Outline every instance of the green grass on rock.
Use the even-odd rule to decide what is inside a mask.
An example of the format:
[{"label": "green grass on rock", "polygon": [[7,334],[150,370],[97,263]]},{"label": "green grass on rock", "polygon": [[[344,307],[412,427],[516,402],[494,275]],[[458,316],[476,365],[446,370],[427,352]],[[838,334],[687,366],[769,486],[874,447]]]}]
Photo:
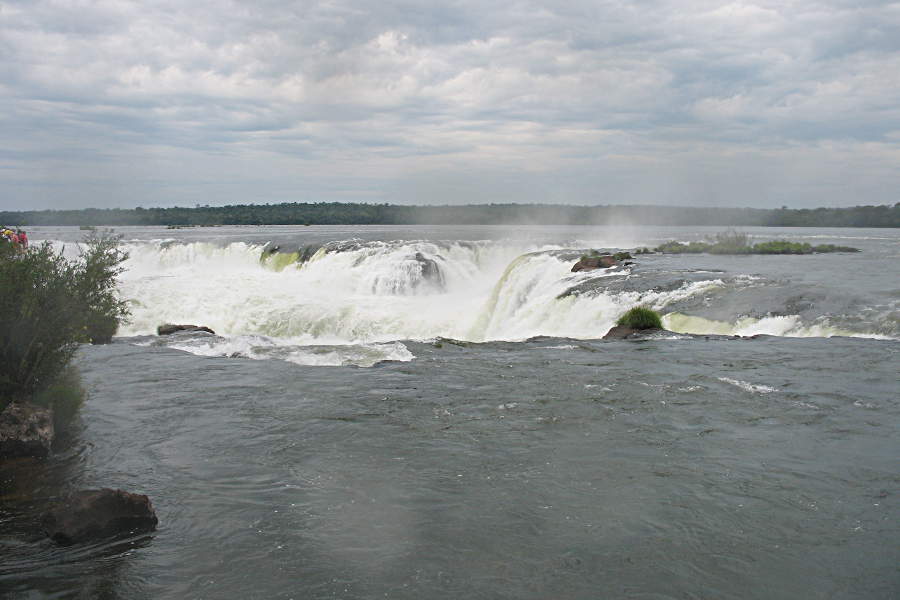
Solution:
[{"label": "green grass on rock", "polygon": [[662,323],[659,314],[651,309],[642,307],[636,307],[629,310],[617,320],[616,325],[638,330],[649,329],[662,329]]}]

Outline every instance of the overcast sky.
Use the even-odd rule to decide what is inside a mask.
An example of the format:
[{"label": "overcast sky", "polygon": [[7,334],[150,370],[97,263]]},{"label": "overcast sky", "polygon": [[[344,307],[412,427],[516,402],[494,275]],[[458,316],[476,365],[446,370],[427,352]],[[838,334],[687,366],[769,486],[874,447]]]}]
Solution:
[{"label": "overcast sky", "polygon": [[447,1],[443,2],[324,0],[315,3],[283,0],[0,0],[0,209],[158,206],[305,201],[355,201],[411,204],[509,202],[813,207],[900,202],[900,2],[786,0],[730,3],[700,0]]}]

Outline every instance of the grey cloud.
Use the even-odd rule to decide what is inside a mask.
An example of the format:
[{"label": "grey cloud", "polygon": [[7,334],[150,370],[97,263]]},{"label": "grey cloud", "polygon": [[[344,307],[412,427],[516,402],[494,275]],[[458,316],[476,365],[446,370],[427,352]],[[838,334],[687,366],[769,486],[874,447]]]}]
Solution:
[{"label": "grey cloud", "polygon": [[[348,0],[223,2],[217,0],[97,3],[0,0],[0,161],[0,208],[14,208],[24,202],[93,205],[153,204],[153,185],[159,185],[159,202],[277,201],[290,199],[467,202],[475,199],[507,201],[738,203],[807,205],[896,201],[900,117],[900,2],[801,2],[625,1],[519,2],[494,6],[463,0],[431,6],[404,0],[374,4]],[[868,180],[850,184],[848,175],[864,167],[847,156],[866,157]],[[844,176],[826,190],[816,161]],[[760,193],[751,194],[735,185],[740,173],[751,173]],[[58,198],[62,177],[70,190],[91,190]],[[239,174],[217,183],[210,180],[218,171]],[[215,189],[215,198],[197,199]]]}]

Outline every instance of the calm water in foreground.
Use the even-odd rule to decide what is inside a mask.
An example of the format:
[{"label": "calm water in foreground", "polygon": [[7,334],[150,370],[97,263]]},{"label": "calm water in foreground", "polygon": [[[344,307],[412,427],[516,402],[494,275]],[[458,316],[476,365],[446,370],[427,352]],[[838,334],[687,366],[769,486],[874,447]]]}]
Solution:
[{"label": "calm water in foreground", "polygon": [[[19,462],[0,469],[0,598],[23,598],[615,598],[896,598],[900,593],[900,405],[898,320],[900,231],[748,228],[755,241],[777,238],[860,247],[859,254],[755,257],[645,256],[627,270],[574,274],[568,269],[587,248],[632,248],[671,239],[699,239],[716,229],[248,227],[180,230],[122,228],[131,256],[120,289],[132,302],[133,319],[112,345],[83,348],[77,362],[89,395],[72,437],[43,468]],[[157,509],[161,527],[150,536],[61,549],[41,537],[37,522],[43,508],[67,490],[106,486],[147,493]],[[600,341],[618,315],[638,303],[656,307],[676,334],[640,341]],[[163,321],[209,324],[218,335],[153,336]],[[83,231],[46,228],[30,237],[72,243]]]}]

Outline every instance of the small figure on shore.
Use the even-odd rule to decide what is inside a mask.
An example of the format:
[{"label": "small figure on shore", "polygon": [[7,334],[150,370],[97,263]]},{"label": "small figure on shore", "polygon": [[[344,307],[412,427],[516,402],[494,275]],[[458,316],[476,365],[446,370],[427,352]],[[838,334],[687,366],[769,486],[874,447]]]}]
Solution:
[{"label": "small figure on shore", "polygon": [[3,227],[0,231],[0,238],[16,246],[18,245],[18,237],[16,233],[11,229],[7,227]]},{"label": "small figure on shore", "polygon": [[22,230],[18,228],[14,230],[8,227],[2,227],[0,230],[0,243],[5,242],[11,244],[14,249],[19,252],[24,252],[28,245],[28,241],[27,234]]}]

